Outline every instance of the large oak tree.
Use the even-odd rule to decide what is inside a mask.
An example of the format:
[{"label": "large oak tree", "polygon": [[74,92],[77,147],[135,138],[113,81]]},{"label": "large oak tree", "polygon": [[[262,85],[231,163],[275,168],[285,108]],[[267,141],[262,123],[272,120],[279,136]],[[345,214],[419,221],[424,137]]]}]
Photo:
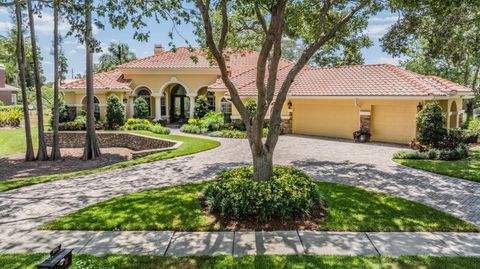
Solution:
[{"label": "large oak tree", "polygon": [[[272,177],[273,169],[273,155],[281,130],[281,110],[286,100],[289,89],[298,74],[318,51],[343,37],[347,38],[366,25],[366,21],[369,15],[377,11],[381,7],[379,3],[371,0],[335,1],[331,0],[317,1],[312,0],[300,1],[274,0],[262,1],[195,0],[195,3],[199,11],[201,19],[199,24],[202,28],[202,36],[206,46],[221,70],[221,77],[229,93],[232,102],[237,109],[247,129],[249,143],[253,157],[254,177],[258,180],[266,180]],[[257,33],[256,41],[260,45],[259,56],[257,64],[256,86],[258,91],[257,98],[257,110],[255,114],[250,113],[243,103],[236,87],[229,76],[228,61],[228,54],[236,48],[243,48],[242,37],[246,31]],[[298,60],[290,69],[284,78],[278,75],[279,66],[282,56],[282,40],[285,36],[303,40],[306,45]],[[270,108],[270,128],[266,139],[262,139],[262,130],[266,120],[265,118]],[[231,23],[239,24],[238,19],[246,27],[230,27]],[[234,23],[231,18],[236,18]]]}]

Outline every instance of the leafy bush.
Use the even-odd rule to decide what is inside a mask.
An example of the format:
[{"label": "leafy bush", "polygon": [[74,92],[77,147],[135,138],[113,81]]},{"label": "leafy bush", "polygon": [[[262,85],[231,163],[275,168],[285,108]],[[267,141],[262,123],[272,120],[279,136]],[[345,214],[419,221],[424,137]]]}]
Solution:
[{"label": "leafy bush", "polygon": [[461,143],[452,149],[444,148],[446,149],[432,149],[426,152],[421,152],[414,150],[406,150],[400,151],[395,153],[393,157],[395,159],[419,159],[442,160],[459,160],[464,159],[468,157],[469,153],[468,147],[464,144]]},{"label": "leafy bush", "polygon": [[206,96],[199,96],[196,101],[195,103],[194,112],[196,118],[203,118],[209,111],[209,104],[207,99]]},{"label": "leafy bush", "polygon": [[427,153],[421,152],[414,150],[401,150],[403,151],[396,152],[393,157],[395,159],[429,159],[429,157]]},{"label": "leafy bush", "polygon": [[223,132],[221,131],[212,131],[214,132],[210,132],[208,135],[212,137],[223,137]]},{"label": "leafy bush", "polygon": [[158,134],[162,134],[166,135],[170,134],[171,130],[170,129],[159,124],[154,124],[150,126],[149,131]]},{"label": "leafy bush", "polygon": [[134,102],[134,118],[143,119],[147,119],[149,116],[148,105],[146,100],[142,97],[137,97]]},{"label": "leafy bush", "polygon": [[109,128],[112,129],[116,129],[124,124],[125,120],[125,107],[124,105],[116,95],[110,95],[107,100],[106,119]]},{"label": "leafy bush", "polygon": [[420,152],[424,152],[428,151],[428,146],[426,146],[421,143],[415,138],[411,140],[409,144],[410,148],[414,150],[419,150]]},{"label": "leafy bush", "polygon": [[153,124],[137,123],[139,124],[124,125],[122,129],[123,130],[150,130],[150,129],[152,125]]},{"label": "leafy bush", "polygon": [[417,118],[417,129],[419,133],[417,137],[417,140],[424,145],[429,146],[433,148],[437,148],[442,141],[447,132],[446,128],[444,128],[445,117],[443,113],[440,105],[436,102],[432,102],[426,104],[418,115]]},{"label": "leafy bush", "polygon": [[202,127],[206,128],[210,131],[214,131],[218,130],[223,126],[224,122],[224,117],[223,113],[213,111],[209,111],[202,119],[203,120],[202,125]]},{"label": "leafy bush", "polygon": [[245,138],[247,137],[247,133],[245,131],[233,130],[221,130],[220,132],[222,133],[222,137],[227,138]]},{"label": "leafy bush", "polygon": [[249,99],[245,102],[245,106],[248,111],[249,111],[252,116],[256,114],[257,112],[257,103],[255,99]]},{"label": "leafy bush", "polygon": [[463,132],[463,143],[468,144],[474,143],[478,143],[480,136],[480,132],[477,132],[472,130],[466,129],[468,130],[462,130]]},{"label": "leafy bush", "polygon": [[9,109],[1,110],[0,111],[0,127],[19,127],[21,122],[22,114],[21,110],[15,109],[17,108],[10,107]]},{"label": "leafy bush", "polygon": [[4,106],[4,103],[1,99],[0,102],[0,106]]},{"label": "leafy bush", "polygon": [[208,132],[208,129],[206,128],[201,127],[200,125],[192,124],[185,124],[181,126],[180,131],[188,133],[199,134],[204,134]]},{"label": "leafy bush", "polygon": [[448,131],[440,142],[438,146],[438,148],[443,149],[455,149],[459,144],[463,143],[464,139],[464,134],[462,130],[460,129],[449,129]]},{"label": "leafy bush", "polygon": [[476,119],[470,121],[468,125],[468,130],[473,131],[471,132],[479,133],[480,135],[480,118],[476,118]]},{"label": "leafy bush", "polygon": [[82,115],[80,115],[76,117],[74,121],[73,121],[62,123],[59,124],[59,131],[79,131],[86,130],[86,123],[87,121],[86,116]]},{"label": "leafy bush", "polygon": [[243,219],[254,220],[258,222],[265,222],[277,218],[283,219],[292,218],[299,218],[303,219],[314,216],[318,216],[325,207],[326,209],[326,203],[318,187],[306,174],[301,171],[290,167],[278,166],[274,168],[274,174],[271,179],[264,181],[258,181],[253,179],[253,167],[243,167],[224,171],[217,174],[216,181],[209,185],[204,192],[204,196],[207,204],[212,212],[217,213],[225,217],[233,219]]},{"label": "leafy bush", "polygon": [[151,121],[150,121],[146,119],[130,118],[125,122],[125,126],[127,126],[141,124],[151,125],[152,124]]},{"label": "leafy bush", "polygon": [[23,111],[23,106],[21,105],[11,105],[9,106],[0,106],[0,111],[14,110],[16,110],[22,113]]}]

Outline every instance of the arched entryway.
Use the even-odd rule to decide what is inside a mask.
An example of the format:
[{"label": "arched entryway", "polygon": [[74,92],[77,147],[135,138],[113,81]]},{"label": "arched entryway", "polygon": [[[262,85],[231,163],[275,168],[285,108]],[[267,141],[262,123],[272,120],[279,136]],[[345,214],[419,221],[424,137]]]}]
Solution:
[{"label": "arched entryway", "polygon": [[152,103],[151,105],[152,100],[151,96],[151,92],[148,88],[144,87],[137,89],[137,98],[139,97],[143,98],[146,102],[148,107],[148,115],[151,116],[152,114]]},{"label": "arched entryway", "polygon": [[220,101],[220,111],[224,114],[225,122],[231,122],[232,107],[232,103],[227,99],[228,98],[222,97]]},{"label": "arched entryway", "polygon": [[449,126],[449,128],[458,128],[458,124],[457,119],[458,110],[457,105],[455,101],[453,101],[450,106]]},{"label": "arched entryway", "polygon": [[[95,118],[98,122],[100,119],[100,104],[99,100],[95,95],[94,97],[94,102],[95,106],[94,113]],[[82,111],[86,112],[87,110],[87,100],[86,95],[82,100]]]},{"label": "arched entryway", "polygon": [[170,122],[174,123],[175,122],[182,122],[186,121],[189,117],[190,105],[190,100],[187,95],[187,91],[182,85],[178,84],[172,88],[171,93],[171,99],[170,118]]}]

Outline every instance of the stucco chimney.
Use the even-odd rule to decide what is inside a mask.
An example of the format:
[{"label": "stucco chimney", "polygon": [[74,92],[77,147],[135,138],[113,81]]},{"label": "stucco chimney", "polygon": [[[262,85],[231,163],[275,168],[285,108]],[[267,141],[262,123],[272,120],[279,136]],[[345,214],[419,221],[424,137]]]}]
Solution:
[{"label": "stucco chimney", "polygon": [[5,68],[3,64],[0,64],[0,88],[5,88],[5,81],[6,79]]},{"label": "stucco chimney", "polygon": [[160,44],[155,44],[154,47],[154,54],[157,55],[161,54],[164,50],[163,46]]}]

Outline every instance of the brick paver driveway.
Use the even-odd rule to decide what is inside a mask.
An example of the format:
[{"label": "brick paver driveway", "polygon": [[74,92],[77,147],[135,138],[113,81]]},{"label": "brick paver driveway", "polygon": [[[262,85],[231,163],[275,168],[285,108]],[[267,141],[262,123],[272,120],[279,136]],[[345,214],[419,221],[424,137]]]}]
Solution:
[{"label": "brick paver driveway", "polygon": [[[291,164],[302,169],[318,180],[338,182],[360,186],[393,194],[435,207],[480,225],[480,183],[471,182],[412,169],[398,165],[391,161],[392,154],[398,150],[399,146],[375,144],[361,144],[310,137],[294,136],[282,136],[276,149],[275,162],[281,164]],[[197,154],[170,159],[87,176],[35,185],[0,193],[0,230],[10,228],[30,230],[58,216],[75,211],[88,205],[124,194],[159,187],[211,178],[218,170],[250,163],[250,153],[247,140],[221,139],[222,145],[215,149]]]}]

